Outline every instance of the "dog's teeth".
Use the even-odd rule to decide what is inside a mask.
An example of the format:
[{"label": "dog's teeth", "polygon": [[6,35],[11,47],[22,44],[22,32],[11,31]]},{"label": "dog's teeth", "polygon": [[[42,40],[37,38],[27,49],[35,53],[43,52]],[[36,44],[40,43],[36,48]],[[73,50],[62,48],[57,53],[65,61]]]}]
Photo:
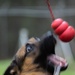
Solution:
[{"label": "dog's teeth", "polygon": [[65,68],[68,64],[69,63],[65,63]]},{"label": "dog's teeth", "polygon": [[54,71],[54,75],[59,75],[60,73],[61,65],[60,67],[61,64],[57,66],[55,66]]}]

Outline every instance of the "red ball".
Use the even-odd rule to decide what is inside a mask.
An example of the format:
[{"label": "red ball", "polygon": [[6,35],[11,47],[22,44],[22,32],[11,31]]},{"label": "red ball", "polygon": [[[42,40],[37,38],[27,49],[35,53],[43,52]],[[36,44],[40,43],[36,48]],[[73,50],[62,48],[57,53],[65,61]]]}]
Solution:
[{"label": "red ball", "polygon": [[52,23],[51,26],[54,30],[64,21],[60,18],[57,18],[59,19],[55,19]]},{"label": "red ball", "polygon": [[68,42],[72,40],[74,38],[75,32],[74,28],[71,26],[70,26],[59,36],[60,37],[58,38],[64,42]]},{"label": "red ball", "polygon": [[55,29],[54,32],[58,35],[60,35],[68,28],[69,24],[65,21],[64,21],[58,26],[59,27]]}]

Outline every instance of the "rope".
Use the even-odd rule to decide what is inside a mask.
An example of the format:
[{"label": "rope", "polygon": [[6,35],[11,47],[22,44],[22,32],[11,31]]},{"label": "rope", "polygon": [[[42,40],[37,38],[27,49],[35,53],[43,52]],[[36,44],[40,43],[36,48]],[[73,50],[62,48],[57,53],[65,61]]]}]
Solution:
[{"label": "rope", "polygon": [[55,20],[54,14],[53,13],[51,7],[49,0],[46,0],[47,5],[51,15],[53,21],[54,20]]}]

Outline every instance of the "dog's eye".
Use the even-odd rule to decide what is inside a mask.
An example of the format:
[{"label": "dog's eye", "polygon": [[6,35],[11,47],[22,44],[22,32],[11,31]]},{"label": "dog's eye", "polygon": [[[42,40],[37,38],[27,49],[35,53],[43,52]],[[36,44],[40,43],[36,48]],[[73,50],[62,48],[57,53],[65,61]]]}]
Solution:
[{"label": "dog's eye", "polygon": [[34,45],[32,44],[26,44],[26,49],[27,53],[32,52],[30,51],[34,50]]}]

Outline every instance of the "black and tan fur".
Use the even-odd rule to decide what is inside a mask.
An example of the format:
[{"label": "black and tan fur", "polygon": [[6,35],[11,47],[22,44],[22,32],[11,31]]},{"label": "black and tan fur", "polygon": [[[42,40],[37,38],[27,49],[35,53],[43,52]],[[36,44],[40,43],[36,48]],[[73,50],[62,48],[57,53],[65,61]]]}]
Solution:
[{"label": "black and tan fur", "polygon": [[[49,36],[45,36],[39,41],[37,38],[33,38],[29,39],[27,43],[18,50],[13,59],[11,63],[5,72],[4,75],[53,75],[54,69],[54,68],[53,64],[49,64],[47,58],[47,56],[51,54],[55,54],[55,50],[56,40],[53,35],[47,35]],[[27,52],[27,46],[31,46],[31,47],[33,50],[29,52]]]}]

